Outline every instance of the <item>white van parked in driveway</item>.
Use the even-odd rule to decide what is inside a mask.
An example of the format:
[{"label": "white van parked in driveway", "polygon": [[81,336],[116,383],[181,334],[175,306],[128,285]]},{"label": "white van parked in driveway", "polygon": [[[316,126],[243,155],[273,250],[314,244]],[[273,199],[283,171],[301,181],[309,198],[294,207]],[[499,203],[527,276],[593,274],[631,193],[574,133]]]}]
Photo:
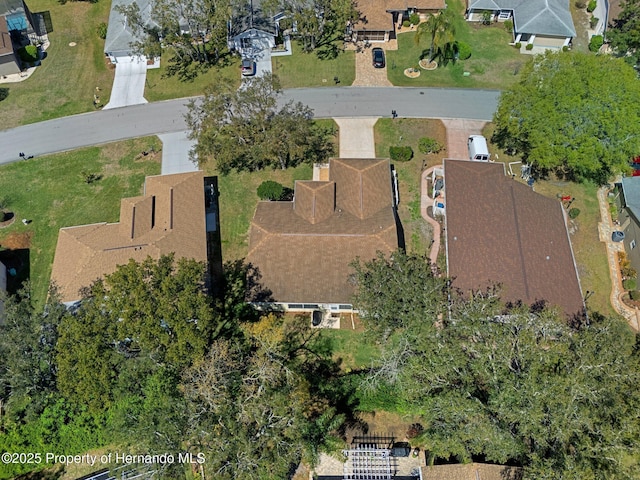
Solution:
[{"label": "white van parked in driveway", "polygon": [[469,156],[470,160],[479,161],[490,161],[490,155],[489,153],[486,139],[480,135],[471,135],[468,139],[468,148]]}]

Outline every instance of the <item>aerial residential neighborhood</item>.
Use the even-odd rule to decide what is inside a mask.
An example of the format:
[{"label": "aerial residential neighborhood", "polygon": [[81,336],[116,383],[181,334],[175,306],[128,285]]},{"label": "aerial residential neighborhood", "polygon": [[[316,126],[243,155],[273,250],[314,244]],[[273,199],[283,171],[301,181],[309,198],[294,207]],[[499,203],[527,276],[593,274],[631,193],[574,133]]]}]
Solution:
[{"label": "aerial residential neighborhood", "polygon": [[640,0],[336,0],[295,2],[291,0],[0,0],[0,479],[117,480],[123,479],[388,480],[640,479],[640,176]]}]

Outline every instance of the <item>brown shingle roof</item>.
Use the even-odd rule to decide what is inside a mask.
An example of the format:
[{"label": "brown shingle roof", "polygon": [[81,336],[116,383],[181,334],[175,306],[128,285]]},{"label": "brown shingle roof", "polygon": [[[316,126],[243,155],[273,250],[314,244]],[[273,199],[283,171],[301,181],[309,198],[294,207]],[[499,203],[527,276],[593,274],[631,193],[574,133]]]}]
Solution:
[{"label": "brown shingle roof", "polygon": [[295,184],[295,197],[293,207],[296,214],[313,224],[323,221],[333,214],[335,207],[335,182],[319,181],[297,181]]},{"label": "brown shingle roof", "polygon": [[[389,253],[398,247],[397,231],[392,206],[390,167],[388,160],[372,159],[361,160],[332,159],[330,163],[330,182],[296,182],[294,202],[259,202],[251,224],[248,261],[259,269],[263,286],[272,292],[273,299],[278,302],[299,303],[350,303],[354,288],[349,282],[350,264],[357,256],[367,261],[375,257],[377,251]],[[310,186],[316,192],[335,192],[335,209],[321,220],[313,222],[307,216],[298,214],[298,195],[302,192],[307,212]],[[370,203],[355,208],[361,198]],[[330,203],[324,198],[322,211]]]},{"label": "brown shingle roof", "polygon": [[442,465],[426,467],[421,467],[423,480],[521,480],[523,477],[523,468],[506,466],[487,464],[471,463],[473,464],[464,464]]},{"label": "brown shingle roof", "polygon": [[446,7],[445,0],[423,0],[419,1],[401,0],[356,0],[356,7],[360,14],[360,21],[355,24],[355,30],[384,31],[394,31],[393,18],[390,12],[397,11],[407,11],[409,8],[423,10],[440,10]]},{"label": "brown shingle roof", "polygon": [[465,292],[474,289],[483,289],[495,282],[503,285],[501,296],[504,301],[523,301],[526,305],[541,300],[562,308],[567,315],[583,312],[584,305],[561,202],[535,193],[531,188],[504,175],[504,164],[453,160],[445,160],[447,256],[449,275],[454,278],[453,285]]},{"label": "brown shingle roof", "polygon": [[88,286],[95,280],[114,271],[118,265],[125,264],[131,259],[142,261],[149,256],[156,259],[164,254],[175,253],[177,258],[185,257],[207,262],[204,193],[204,173],[200,171],[188,173],[147,177],[144,196],[122,199],[120,223],[102,223],[64,228],[60,229],[52,272],[52,280],[58,285],[63,303],[79,299],[78,291],[83,287]]}]

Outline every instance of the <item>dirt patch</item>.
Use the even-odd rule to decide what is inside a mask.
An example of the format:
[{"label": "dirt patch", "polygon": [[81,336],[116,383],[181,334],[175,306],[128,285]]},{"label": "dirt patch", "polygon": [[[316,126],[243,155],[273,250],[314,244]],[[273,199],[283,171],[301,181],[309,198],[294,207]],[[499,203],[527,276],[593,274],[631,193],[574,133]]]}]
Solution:
[{"label": "dirt patch", "polygon": [[420,423],[420,417],[416,416],[402,416],[398,414],[384,411],[379,411],[375,412],[366,412],[360,413],[358,417],[366,426],[366,431],[363,432],[359,427],[354,428],[347,432],[347,441],[350,442],[353,436],[363,434],[393,436],[396,441],[407,441],[407,432],[412,424],[416,423]]},{"label": "dirt patch", "polygon": [[9,250],[28,249],[31,247],[33,232],[24,232],[20,233],[16,232],[11,233],[1,241],[1,246]]}]

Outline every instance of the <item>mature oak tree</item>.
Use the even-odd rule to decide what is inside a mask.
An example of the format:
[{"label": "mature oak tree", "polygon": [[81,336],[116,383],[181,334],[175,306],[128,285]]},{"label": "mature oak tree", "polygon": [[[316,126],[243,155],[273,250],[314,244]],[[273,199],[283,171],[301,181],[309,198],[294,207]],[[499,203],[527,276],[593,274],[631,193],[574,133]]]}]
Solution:
[{"label": "mature oak tree", "polygon": [[184,376],[182,389],[189,404],[190,419],[189,442],[195,450],[208,452],[205,468],[212,479],[287,479],[303,457],[312,463],[319,453],[337,445],[332,433],[342,422],[343,417],[337,413],[326,394],[330,384],[314,385],[323,377],[307,375],[311,364],[331,359],[317,345],[318,332],[310,330],[307,317],[285,320],[270,315],[257,322],[243,326],[244,342],[220,340],[213,343],[208,355],[189,369]]},{"label": "mature oak tree", "polygon": [[163,47],[174,53],[168,72],[172,74],[178,74],[185,78],[197,74],[197,68],[218,61],[227,48],[227,25],[231,12],[231,4],[229,0],[154,0],[150,12],[141,12],[139,6],[135,1],[128,5],[118,5],[114,8],[126,19],[127,25],[138,39],[131,46],[135,52],[150,58],[160,56]]},{"label": "mature oak tree", "polygon": [[607,39],[617,54],[623,58],[629,63],[636,66],[636,68],[640,68],[640,0],[626,0],[622,5],[622,10],[619,16],[613,23],[607,32]]},{"label": "mature oak tree", "polygon": [[217,169],[223,173],[246,170],[255,171],[269,167],[285,169],[304,162],[311,163],[323,161],[333,153],[333,146],[327,132],[315,126],[312,120],[313,114],[309,108],[300,103],[289,102],[282,106],[277,103],[281,92],[277,79],[269,74],[246,81],[239,90],[227,83],[219,82],[208,87],[202,100],[190,101],[186,121],[191,130],[190,138],[197,141],[194,153],[200,165],[213,160]]},{"label": "mature oak tree", "polygon": [[493,138],[501,147],[517,151],[540,173],[553,170],[578,181],[587,180],[604,183],[613,175],[628,170],[629,160],[640,152],[640,83],[634,70],[622,60],[606,56],[597,56],[574,52],[548,53],[544,55],[536,55],[523,68],[519,82],[503,92],[494,119],[497,127]]},{"label": "mature oak tree", "polygon": [[176,262],[170,254],[156,261],[149,258],[141,263],[132,261],[117,268],[115,272],[96,282],[88,289],[75,313],[65,318],[60,327],[60,336],[57,346],[57,361],[59,373],[59,389],[70,401],[99,410],[106,408],[113,403],[115,386],[119,375],[132,363],[137,364],[138,378],[145,377],[161,368],[181,369],[205,354],[210,342],[220,334],[225,325],[214,312],[211,298],[204,289],[205,267],[194,260],[181,259]]},{"label": "mature oak tree", "polygon": [[[451,297],[450,307],[441,320],[427,307],[430,301],[416,300],[410,304],[424,312],[421,319],[400,304],[417,290],[419,298],[428,293],[422,286],[428,278],[410,259],[398,260],[403,254],[395,254],[395,263],[374,262],[360,273],[368,281],[359,283],[359,297],[365,299],[382,296],[380,302],[367,301],[367,329],[377,319],[393,330],[360,387],[362,397],[372,406],[378,401],[387,408],[423,416],[424,431],[417,439],[432,458],[468,461],[475,459],[498,463],[512,462],[524,466],[527,478],[541,479],[584,478],[632,478],[640,457],[640,395],[636,386],[640,378],[640,358],[637,338],[621,320],[604,318],[593,311],[588,320],[575,326],[548,309],[501,305],[496,291],[491,290],[466,298]],[[402,292],[386,296],[381,293],[382,285]],[[442,302],[440,291],[431,289],[434,304]],[[410,268],[396,268],[409,262]],[[395,318],[388,320],[394,310]]]}]

